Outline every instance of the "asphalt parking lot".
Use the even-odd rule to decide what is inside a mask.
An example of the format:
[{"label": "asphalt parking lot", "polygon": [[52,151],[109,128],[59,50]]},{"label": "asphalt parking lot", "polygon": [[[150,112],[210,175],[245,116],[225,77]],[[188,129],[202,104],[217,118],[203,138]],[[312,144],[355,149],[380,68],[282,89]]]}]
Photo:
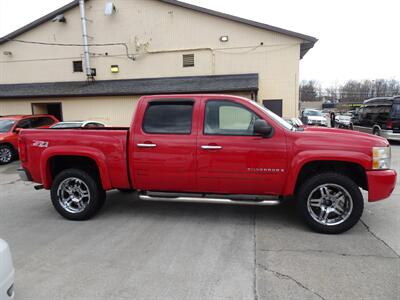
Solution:
[{"label": "asphalt parking lot", "polygon": [[[47,191],[34,191],[32,184],[21,182],[15,173],[18,162],[7,166],[0,166],[0,236],[10,244],[16,269],[16,299],[243,299],[400,299],[400,183],[389,200],[367,205],[361,222],[349,232],[334,236],[316,234],[302,224],[291,206],[263,208],[192,204],[146,203],[137,201],[134,196],[111,191],[108,195],[108,201],[101,213],[93,220],[85,222],[73,222],[62,219],[54,210]],[[393,145],[393,165],[400,173],[400,144]]]}]

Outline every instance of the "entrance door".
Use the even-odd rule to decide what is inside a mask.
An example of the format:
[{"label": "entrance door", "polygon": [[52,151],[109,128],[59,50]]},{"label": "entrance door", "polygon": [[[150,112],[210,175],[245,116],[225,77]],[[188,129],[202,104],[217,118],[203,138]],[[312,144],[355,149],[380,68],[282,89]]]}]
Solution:
[{"label": "entrance door", "polygon": [[246,194],[273,195],[281,193],[285,180],[286,168],[286,142],[285,137],[280,128],[275,128],[275,135],[269,138],[265,138],[254,134],[254,122],[264,116],[260,111],[256,112],[250,104],[242,103],[235,99],[216,99],[210,98],[202,101],[201,115],[200,120],[205,119],[198,132],[197,154],[198,168],[198,182],[199,190],[205,192],[227,194]]},{"label": "entrance door", "polygon": [[63,119],[62,110],[62,104],[60,103],[32,103],[32,113],[33,115],[42,114],[47,114],[52,115],[58,119],[60,121],[64,120]]},{"label": "entrance door", "polygon": [[263,101],[263,105],[268,109],[276,114],[281,117],[282,117],[283,114],[282,101],[281,99],[276,99],[274,100],[265,100]]}]

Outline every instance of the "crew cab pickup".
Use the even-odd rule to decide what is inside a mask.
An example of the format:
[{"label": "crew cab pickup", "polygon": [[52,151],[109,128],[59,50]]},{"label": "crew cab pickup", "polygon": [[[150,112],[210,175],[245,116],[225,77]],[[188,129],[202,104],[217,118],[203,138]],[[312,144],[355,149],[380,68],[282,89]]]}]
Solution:
[{"label": "crew cab pickup", "polygon": [[20,174],[23,179],[38,183],[37,188],[49,189],[54,207],[64,217],[71,220],[85,220],[94,216],[104,204],[107,191],[114,189],[131,191],[136,190],[140,199],[147,201],[173,201],[240,204],[266,206],[279,204],[285,201],[295,201],[301,216],[310,227],[316,231],[326,233],[339,233],[348,230],[358,222],[363,212],[364,200],[360,188],[368,191],[368,200],[372,202],[388,198],[394,189],[397,173],[390,169],[391,150],[387,139],[367,134],[330,128],[296,128],[255,102],[241,97],[222,95],[189,95],[144,96],[140,99],[130,128],[102,128],[22,130],[19,136],[19,147],[21,162]]}]

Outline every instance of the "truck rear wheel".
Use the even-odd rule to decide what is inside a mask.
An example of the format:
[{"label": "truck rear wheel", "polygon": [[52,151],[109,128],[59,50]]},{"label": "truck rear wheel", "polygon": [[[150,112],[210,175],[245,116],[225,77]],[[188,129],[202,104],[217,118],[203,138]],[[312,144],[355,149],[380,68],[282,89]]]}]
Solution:
[{"label": "truck rear wheel", "polygon": [[310,178],[302,184],[297,195],[297,205],[300,214],[307,224],[314,230],[321,233],[332,234],[336,234],[344,232],[350,229],[360,220],[364,207],[364,200],[359,188],[355,182],[349,178],[343,175],[335,173],[324,173]]},{"label": "truck rear wheel", "polygon": [[68,169],[59,173],[54,180],[51,189],[51,199],[54,207],[60,215],[67,219],[78,221],[87,220],[93,217],[101,208],[105,202],[106,194],[100,184],[98,178],[97,180],[90,174],[82,170],[76,169]]}]

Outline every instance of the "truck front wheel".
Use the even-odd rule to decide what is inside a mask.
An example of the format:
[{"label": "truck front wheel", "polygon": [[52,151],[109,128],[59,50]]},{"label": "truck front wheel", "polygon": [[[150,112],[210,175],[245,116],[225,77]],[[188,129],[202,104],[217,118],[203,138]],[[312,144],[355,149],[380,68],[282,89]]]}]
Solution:
[{"label": "truck front wheel", "polygon": [[87,220],[93,217],[102,207],[105,201],[106,195],[99,182],[91,175],[83,170],[75,169],[68,169],[59,173],[54,180],[51,189],[51,197],[53,205],[60,215],[67,219],[78,221]]},{"label": "truck front wheel", "polygon": [[4,165],[9,163],[12,162],[16,155],[14,150],[11,146],[3,144],[4,145],[0,145],[0,165]]},{"label": "truck front wheel", "polygon": [[344,232],[350,229],[360,220],[364,207],[364,200],[359,188],[355,182],[346,176],[335,173],[324,173],[310,178],[302,184],[297,194],[297,202],[299,213],[308,225],[314,230],[321,233],[332,234],[336,234]]}]

